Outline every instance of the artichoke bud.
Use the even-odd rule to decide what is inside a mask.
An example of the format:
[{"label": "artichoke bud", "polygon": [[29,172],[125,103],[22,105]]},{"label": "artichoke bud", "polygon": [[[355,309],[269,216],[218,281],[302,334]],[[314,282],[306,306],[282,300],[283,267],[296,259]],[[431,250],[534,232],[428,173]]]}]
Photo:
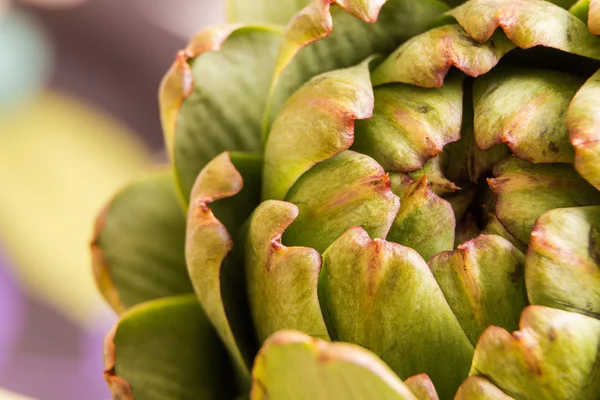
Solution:
[{"label": "artichoke bud", "polygon": [[[238,391],[255,399],[357,398],[374,399],[593,399],[600,393],[600,265],[600,39],[591,33],[599,31],[600,0],[491,0],[447,1],[457,8],[449,10],[439,0],[316,0],[279,3],[304,7],[284,29],[243,26],[210,28],[182,51],[161,87],[161,115],[181,204],[187,212],[186,237],[172,246],[184,252],[191,285],[154,289],[160,279],[151,275],[152,286],[145,300],[194,291],[204,313],[196,328],[204,333],[208,320],[229,354]],[[114,233],[100,227],[94,249],[104,292],[119,308],[129,308],[137,298],[117,295],[130,289],[141,261],[131,268],[122,252],[107,259],[102,252]],[[167,213],[140,202],[147,217],[161,228],[173,211]],[[168,260],[155,263],[168,279],[177,274]],[[123,279],[111,279],[109,262],[128,272]],[[159,249],[166,235],[157,228],[149,237]],[[119,355],[108,372],[110,384],[119,376]],[[248,15],[261,14],[234,0],[231,7]],[[130,386],[153,384],[129,373]],[[135,213],[139,198],[128,196],[128,210]],[[196,305],[175,303],[178,313]],[[569,64],[573,60],[585,60],[583,68]]]}]

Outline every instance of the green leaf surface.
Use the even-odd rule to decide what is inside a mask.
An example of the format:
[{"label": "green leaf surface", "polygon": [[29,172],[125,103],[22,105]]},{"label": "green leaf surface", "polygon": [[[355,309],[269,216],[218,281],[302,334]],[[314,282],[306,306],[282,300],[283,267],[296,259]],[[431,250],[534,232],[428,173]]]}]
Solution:
[{"label": "green leaf surface", "polygon": [[236,23],[262,23],[287,24],[290,19],[299,11],[311,2],[312,0],[226,0],[229,21]]},{"label": "green leaf surface", "polygon": [[516,238],[524,243],[528,243],[530,234],[536,219],[546,211],[557,208],[596,205],[600,204],[600,193],[592,186],[582,179],[570,165],[562,164],[531,164],[513,157],[497,165],[494,169],[494,178],[488,180],[489,186],[497,196],[496,215],[504,227]]},{"label": "green leaf surface", "polygon": [[185,239],[185,216],[179,203],[173,179],[173,173],[171,169],[155,173],[125,188],[112,199],[97,219],[92,248],[94,273],[98,284],[106,299],[117,312],[121,312],[130,307],[139,303],[158,298],[193,292],[186,266],[184,253]]},{"label": "green leaf surface", "polygon": [[505,394],[486,378],[475,375],[471,375],[463,383],[456,394],[454,400],[514,400],[513,398]]},{"label": "green leaf surface", "polygon": [[528,303],[525,288],[524,270],[525,256],[507,240],[495,235],[480,235],[474,239],[459,245],[457,251],[441,253],[428,262],[430,268],[453,312],[473,345],[475,345],[481,334],[489,325],[496,325],[509,330],[517,330],[520,313]]},{"label": "green leaf surface", "polygon": [[532,303],[579,313],[600,319],[600,207],[565,208],[552,210],[542,215],[537,221],[531,236],[526,266],[526,277],[528,294]]},{"label": "green leaf surface", "polygon": [[370,157],[351,151],[346,151],[317,165],[301,177],[287,195],[285,200],[298,206],[299,215],[284,233],[283,242],[288,245],[311,247],[321,253],[350,227],[361,226],[374,237],[385,238],[400,207],[400,199],[390,191],[390,180],[386,172]]},{"label": "green leaf surface", "polygon": [[321,265],[321,256],[316,250],[305,247],[286,247],[281,244],[281,236],[286,228],[298,216],[298,209],[295,205],[280,201],[270,200],[261,204],[255,211],[250,219],[246,247],[246,266],[247,280],[251,309],[259,341],[263,342],[269,336],[279,330],[291,329],[306,332],[315,338],[330,339],[321,313],[317,294],[317,286]]},{"label": "green leaf surface", "polygon": [[105,345],[105,377],[115,399],[132,400],[153,400],[176,399],[187,400],[210,399],[221,400],[235,397],[235,386],[225,350],[209,320],[204,313],[195,296],[191,294],[155,300],[138,305],[125,313],[107,338]]},{"label": "green leaf surface", "polygon": [[569,106],[566,116],[566,123],[569,133],[571,143],[575,150],[575,159],[574,164],[575,168],[580,175],[600,191],[600,70],[589,79],[577,93]]},{"label": "green leaf surface", "polygon": [[193,82],[193,89],[183,102],[177,114],[174,142],[174,162],[178,184],[185,200],[187,200],[199,172],[212,158],[224,151],[260,152],[261,148],[261,123],[281,35],[280,31],[264,27],[242,27],[233,31],[226,39],[218,51],[212,51],[201,54],[190,61],[191,75]]},{"label": "green leaf surface", "polygon": [[473,92],[474,112],[474,134],[478,147],[484,150],[501,143],[505,143],[517,157],[530,162],[539,163],[572,163],[574,156],[573,148],[570,143],[565,120],[565,115],[570,102],[584,81],[579,77],[557,71],[504,67],[498,67],[486,75],[475,79]]},{"label": "green leaf surface", "polygon": [[234,240],[244,221],[258,203],[258,193],[260,170],[260,159],[238,154],[222,153],[208,164],[199,175],[192,192],[188,218],[186,240],[186,259],[191,279],[200,302],[233,358],[242,385],[249,385],[249,368],[254,352],[253,334],[245,291],[245,273],[243,261],[243,245],[233,251]]},{"label": "green leaf surface", "polygon": [[405,379],[415,374],[424,373],[430,376],[442,398],[450,398],[467,375],[473,353],[473,347],[453,313],[427,265],[416,251],[392,242],[371,238],[362,228],[357,227],[349,230],[328,248],[323,255],[323,264],[319,284],[319,300],[331,338],[358,344],[376,353],[400,378]]},{"label": "green leaf surface", "polygon": [[[426,30],[433,21],[449,8],[438,0],[388,0],[381,10],[378,16],[372,11],[363,19],[370,21],[377,19],[376,23],[369,23],[357,18],[338,6],[329,7],[329,1],[316,0],[311,6],[293,20],[287,27],[277,64],[277,71],[274,77],[270,105],[265,116],[265,135],[267,134],[271,123],[286,100],[303,84],[313,77],[326,71],[355,65],[373,54],[386,54],[390,52],[402,42]],[[349,9],[350,4],[364,4],[366,10],[373,10],[384,2],[380,0],[366,1],[349,1],[339,2]]]},{"label": "green leaf surface", "polygon": [[583,22],[566,10],[547,1],[535,0],[472,0],[454,9],[450,13],[469,34],[472,38],[481,43],[486,42],[493,35],[497,28],[501,28],[509,39],[517,46],[524,49],[540,46],[549,47],[589,58],[600,59],[600,38],[593,36]]},{"label": "green leaf surface", "polygon": [[470,76],[475,77],[490,71],[504,55],[515,47],[502,32],[498,32],[481,43],[476,41],[458,24],[439,26],[409,40],[397,49],[376,68],[372,75],[373,84],[377,86],[394,82],[408,83],[414,85],[429,88],[443,87],[444,79],[452,65]]},{"label": "green leaf surface", "polygon": [[345,69],[332,71],[318,76],[306,84],[291,97],[282,109],[274,123],[265,148],[265,162],[263,176],[263,199],[282,200],[290,188],[299,177],[317,163],[328,159],[350,147],[354,138],[354,121],[371,117],[373,110],[373,94],[369,73],[369,62],[367,61],[357,66]]},{"label": "green leaf surface", "polygon": [[392,173],[390,176],[392,191],[400,197],[400,209],[391,227],[386,239],[414,249],[426,260],[443,251],[452,250],[454,245],[455,224],[456,224],[454,212],[449,202],[436,195],[429,186],[426,177],[408,184],[408,188],[398,188],[407,185],[399,174]]},{"label": "green leaf surface", "polygon": [[447,80],[443,88],[427,89],[405,84],[388,85],[375,89],[375,104],[372,119],[356,122],[355,140],[352,148],[357,151],[369,155],[379,162],[386,171],[396,171],[409,172],[422,168],[427,161],[439,154],[447,143],[459,140],[461,127],[463,96],[462,86],[463,75],[456,74]]},{"label": "green leaf surface", "polygon": [[523,312],[520,323],[520,330],[512,334],[498,327],[492,326],[486,330],[477,344],[470,374],[485,376],[505,393],[517,399],[536,399],[559,400],[569,399],[588,400],[597,399],[600,392],[600,371],[598,364],[600,357],[600,321],[575,313],[539,306],[529,306]]},{"label": "green leaf surface", "polygon": [[271,336],[266,342],[258,355],[252,371],[253,383],[251,400],[327,400],[334,399],[357,400],[418,400],[395,374],[378,358],[368,351],[358,346],[345,343],[330,343],[293,331],[281,331]]}]

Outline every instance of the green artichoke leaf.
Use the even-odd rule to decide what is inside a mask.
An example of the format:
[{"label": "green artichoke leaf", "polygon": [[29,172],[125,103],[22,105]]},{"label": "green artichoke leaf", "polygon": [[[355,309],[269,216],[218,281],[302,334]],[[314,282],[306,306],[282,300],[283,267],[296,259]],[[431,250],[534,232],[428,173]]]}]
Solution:
[{"label": "green artichoke leaf", "polygon": [[239,233],[244,222],[259,202],[260,171],[261,161],[257,156],[234,153],[222,153],[205,166],[199,175],[192,191],[190,206],[188,213],[185,251],[187,264],[190,276],[200,303],[232,356],[241,385],[249,387],[249,370],[256,347],[246,293],[243,246],[234,248],[234,241]]},{"label": "green artichoke leaf", "polygon": [[299,11],[314,0],[226,0],[228,20],[233,23],[271,23],[285,25]]},{"label": "green artichoke leaf", "polygon": [[440,253],[428,262],[430,268],[452,310],[472,344],[475,345],[482,332],[490,325],[496,325],[509,330],[517,330],[520,312],[528,305],[524,274],[525,256],[506,239],[493,235],[479,235],[474,239],[459,245],[456,251]]},{"label": "green artichoke leaf", "polygon": [[489,186],[497,197],[496,208],[496,215],[503,226],[516,238],[524,243],[529,243],[530,233],[534,226],[535,220],[545,212],[557,208],[600,205],[600,193],[592,186],[579,176],[572,166],[565,164],[531,164],[512,156],[494,167],[494,178],[488,179]]},{"label": "green artichoke leaf", "polygon": [[328,340],[329,336],[321,312],[317,294],[317,286],[321,265],[321,256],[316,250],[305,247],[287,247],[281,244],[281,237],[284,231],[298,215],[298,206],[282,201],[270,200],[261,204],[250,218],[246,246],[246,267],[248,290],[251,309],[259,340],[261,343],[278,330],[297,330],[308,333],[314,337]]},{"label": "green artichoke leaf", "polygon": [[447,302],[427,264],[417,252],[407,247],[380,239],[371,239],[363,227],[350,228],[323,253],[323,262],[319,283],[319,300],[331,339],[358,344],[374,352],[403,380],[415,374],[424,373],[430,376],[442,398],[451,398],[467,375],[473,353],[473,347]]},{"label": "green artichoke leaf", "polygon": [[374,99],[369,74],[370,59],[357,66],[329,72],[316,77],[307,83],[292,96],[282,109],[274,123],[265,148],[265,162],[263,176],[263,199],[283,200],[286,194],[299,177],[317,163],[328,159],[350,147],[354,139],[354,120],[372,117]]},{"label": "green artichoke leaf", "polygon": [[575,150],[575,159],[574,164],[575,168],[580,175],[600,191],[600,69],[586,82],[573,99],[567,111],[566,118],[566,123],[570,137],[570,141]]},{"label": "green artichoke leaf", "polygon": [[328,160],[319,163],[300,178],[287,195],[285,200],[298,206],[299,215],[283,234],[283,244],[310,247],[321,253],[352,226],[362,226],[372,237],[385,238],[400,208],[400,199],[390,190],[390,178],[376,161],[367,156],[348,150]]},{"label": "green artichoke leaf", "polygon": [[432,191],[439,196],[453,193],[460,190],[461,188],[457,186],[454,182],[445,177],[444,162],[442,157],[437,156],[432,158],[420,169],[406,174],[402,173],[395,173],[392,175],[404,175],[403,180],[412,181],[416,181],[425,177],[427,180]]},{"label": "green artichoke leaf", "polygon": [[264,344],[258,355],[252,371],[253,383],[250,400],[323,400],[336,399],[359,400],[417,400],[417,398],[389,368],[386,364],[369,351],[355,345],[346,343],[331,343],[317,339],[296,331],[279,331],[270,337]]},{"label": "green artichoke leaf", "polygon": [[476,41],[460,26],[455,24],[434,28],[409,40],[398,48],[375,69],[372,75],[372,81],[375,86],[396,82],[406,83],[427,88],[441,88],[444,84],[444,79],[452,66],[473,77],[486,73],[492,69],[506,53],[516,47],[502,32],[497,32],[487,40],[481,43]]},{"label": "green artichoke leaf", "polygon": [[177,182],[183,198],[187,202],[197,175],[208,162],[223,151],[258,152],[262,149],[260,129],[278,48],[283,34],[278,28],[259,27],[244,27],[230,25],[211,28],[198,34],[186,49],[179,52],[174,65],[163,80],[159,97],[163,127],[167,146],[175,167]]},{"label": "green artichoke leaf", "polygon": [[338,1],[339,6],[333,6],[329,0],[315,0],[292,19],[288,25],[279,54],[263,127],[263,136],[268,136],[271,123],[286,100],[303,84],[313,77],[324,72],[354,65],[374,54],[385,54],[391,52],[398,44],[427,29],[432,22],[449,8],[442,2],[437,0],[388,0],[383,6],[383,0],[354,0]]},{"label": "green artichoke leaf", "polygon": [[231,399],[235,397],[234,379],[225,350],[208,318],[207,318],[194,295],[190,294],[154,300],[140,304],[127,311],[106,338],[105,345],[105,379],[115,399],[132,400],[195,399]]},{"label": "green artichoke leaf", "polygon": [[437,392],[433,383],[429,377],[425,374],[419,374],[411,377],[404,381],[404,383],[419,400],[439,400]]},{"label": "green artichoke leaf", "polygon": [[390,176],[392,192],[400,197],[400,209],[394,220],[387,236],[387,240],[409,247],[415,250],[426,260],[443,251],[453,250],[456,220],[451,204],[434,193],[428,183],[426,176],[407,185],[402,175],[393,172]]},{"label": "green artichoke leaf", "polygon": [[455,396],[454,400],[515,400],[503,392],[487,379],[481,376],[471,375],[463,382]]},{"label": "green artichoke leaf", "polygon": [[584,82],[580,77],[556,71],[505,67],[497,67],[488,73],[474,80],[473,94],[474,110],[474,134],[478,148],[484,150],[501,143],[506,143],[514,155],[524,160],[535,163],[573,163],[574,152],[569,140],[565,118],[565,114],[572,99]]},{"label": "green artichoke leaf", "polygon": [[568,208],[551,210],[542,215],[537,221],[531,236],[525,271],[528,294],[532,303],[579,313],[600,319],[600,207],[590,207]]},{"label": "green artichoke leaf", "polygon": [[154,299],[194,292],[186,268],[184,248],[185,244],[185,216],[181,208],[173,179],[173,170],[168,169],[159,171],[132,184],[122,190],[115,196],[98,216],[91,245],[94,276],[104,297],[118,314],[139,303]]},{"label": "green artichoke leaf", "polygon": [[438,155],[446,144],[460,140],[463,98],[462,84],[465,76],[461,74],[452,74],[441,88],[424,88],[403,84],[387,85],[374,90],[375,101],[372,119],[356,122],[355,140],[352,149],[370,156],[379,162],[386,171],[410,172],[422,168],[427,161]]},{"label": "green artichoke leaf", "polygon": [[517,239],[509,232],[506,229],[498,219],[495,213],[489,213],[487,217],[487,223],[482,232],[483,234],[496,235],[502,237],[507,240],[511,243],[525,255],[527,251],[527,245]]},{"label": "green artichoke leaf", "polygon": [[587,400],[597,399],[600,392],[600,370],[598,366],[600,358],[600,321],[583,315],[541,306],[528,306],[523,312],[520,323],[520,330],[512,334],[499,327],[491,326],[482,335],[477,345],[470,374],[484,376],[509,395],[518,399],[542,399],[555,400],[572,399]]},{"label": "green artichoke leaf", "polygon": [[[534,0],[472,0],[450,11],[450,13],[469,34],[474,39],[480,43],[485,43],[494,35],[497,28],[501,28],[509,39],[519,48],[528,49],[537,46],[543,46],[598,60],[600,59],[600,38],[593,36],[582,21],[564,9],[548,1]],[[537,18],[530,18],[533,14]]]}]

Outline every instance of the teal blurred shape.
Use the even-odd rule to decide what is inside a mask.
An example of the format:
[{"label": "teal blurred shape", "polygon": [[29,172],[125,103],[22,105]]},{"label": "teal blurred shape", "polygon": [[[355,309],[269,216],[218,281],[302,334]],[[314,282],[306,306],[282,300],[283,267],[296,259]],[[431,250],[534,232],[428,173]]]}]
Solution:
[{"label": "teal blurred shape", "polygon": [[34,96],[43,86],[49,74],[51,66],[51,47],[50,42],[39,22],[32,16],[21,10],[13,8],[4,13],[0,13],[0,112],[19,104]]}]

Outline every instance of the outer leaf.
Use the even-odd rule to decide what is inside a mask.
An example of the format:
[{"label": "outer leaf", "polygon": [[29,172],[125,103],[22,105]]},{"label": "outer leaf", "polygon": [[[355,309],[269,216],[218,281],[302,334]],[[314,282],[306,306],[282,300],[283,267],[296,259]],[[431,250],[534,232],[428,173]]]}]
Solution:
[{"label": "outer leaf", "polygon": [[105,378],[115,399],[131,400],[196,399],[226,399],[234,396],[232,383],[233,379],[224,349],[210,322],[203,312],[194,295],[186,295],[157,300],[141,304],[128,311],[116,325],[108,336],[105,343]]},{"label": "outer leaf", "polygon": [[178,201],[171,169],[155,174],[131,185],[123,190],[112,199],[97,219],[92,248],[94,274],[101,291],[110,305],[119,313],[136,304],[152,299],[193,292],[193,288],[189,279],[184,258],[185,217]]},{"label": "outer leaf", "polygon": [[454,400],[514,400],[513,398],[505,394],[487,379],[476,375],[471,375],[463,383],[456,394]]},{"label": "outer leaf", "polygon": [[600,357],[600,321],[575,313],[538,306],[529,306],[523,312],[520,324],[521,331],[511,334],[500,328],[492,326],[485,331],[476,347],[471,373],[484,375],[506,393],[515,398],[556,400],[571,399],[591,400],[596,399],[600,390],[600,371],[598,364]]},{"label": "outer leaf", "polygon": [[422,168],[428,160],[440,153],[446,144],[460,139],[462,112],[462,86],[463,76],[456,74],[440,89],[427,89],[404,84],[390,85],[375,89],[375,106],[372,119],[356,122],[356,137],[353,147],[356,151],[369,155],[376,159],[386,171],[398,171],[409,172]]},{"label": "outer leaf", "polygon": [[400,175],[391,174],[392,190],[395,194],[399,195],[401,207],[393,223],[387,236],[387,240],[395,242],[414,249],[426,260],[443,251],[452,250],[454,245],[455,217],[452,207],[449,202],[437,196],[429,186],[425,176],[419,180],[409,184],[407,190],[398,186],[406,186]]},{"label": "outer leaf", "polygon": [[582,207],[551,210],[538,219],[532,233],[527,259],[526,270],[527,289],[531,303],[577,312],[600,319],[600,207]]},{"label": "outer leaf", "polygon": [[169,156],[173,156],[173,148],[177,122],[177,116],[184,100],[188,98],[193,92],[194,88],[194,76],[190,65],[190,61],[204,52],[220,50],[224,42],[234,30],[238,28],[236,25],[228,25],[224,26],[216,26],[205,30],[201,32],[192,39],[186,48],[177,53],[174,63],[166,74],[161,83],[159,91],[159,96],[160,114],[165,142]]},{"label": "outer leaf", "polygon": [[266,145],[264,172],[263,199],[273,199],[282,200],[290,188],[299,177],[317,163],[328,159],[350,147],[354,138],[354,121],[371,117],[373,109],[373,93],[369,76],[369,62],[364,62],[358,66],[346,69],[333,71],[314,78],[293,95],[282,109],[274,123]]},{"label": "outer leaf", "polygon": [[497,196],[496,214],[501,223],[511,234],[524,243],[528,243],[530,233],[534,225],[535,220],[546,211],[556,208],[595,205],[600,204],[600,193],[580,177],[569,165],[557,164],[533,165],[515,158],[510,158],[494,167],[494,173],[495,179],[488,179],[489,186]]},{"label": "outer leaf", "polygon": [[568,109],[566,117],[566,123],[570,137],[570,141],[575,149],[575,160],[574,164],[576,169],[582,177],[600,190],[600,69],[587,81],[575,96]]},{"label": "outer leaf", "polygon": [[266,341],[258,355],[252,371],[253,381],[251,400],[322,400],[337,399],[360,400],[418,400],[411,392],[385,364],[370,352],[358,346],[344,343],[328,343],[295,331],[280,331],[272,336]]},{"label": "outer leaf", "polygon": [[[187,226],[186,249],[186,259],[190,275],[200,302],[232,356],[242,385],[249,384],[249,367],[253,354],[252,331],[245,291],[244,267],[240,252],[230,252],[233,248],[233,239],[231,234],[236,234],[244,221],[258,202],[258,176],[261,162],[257,159],[253,160],[223,153],[208,164],[199,175],[192,193]],[[217,217],[208,205],[216,201],[213,207],[220,210]],[[249,181],[243,191],[245,179]],[[220,221],[227,221],[226,225]]]},{"label": "outer leaf", "polygon": [[[517,46],[524,49],[540,46],[548,47],[594,59],[600,59],[600,39],[591,35],[584,23],[566,10],[547,1],[539,0],[472,0],[449,12],[467,32],[472,37],[480,43],[484,43],[493,35],[497,28],[502,28],[508,38]],[[533,14],[537,18],[530,18]]]},{"label": "outer leaf", "polygon": [[[211,159],[223,151],[241,151],[258,152],[261,148],[260,128],[277,50],[281,39],[281,33],[273,28],[259,27],[228,27],[201,33],[192,43],[191,48],[179,53],[178,60],[164,81],[161,97],[161,105],[168,147],[172,147],[177,180],[184,199],[187,200],[198,173]],[[178,97],[180,87],[185,88],[183,96]],[[198,49],[214,50],[201,53]],[[208,48],[206,42],[212,46]]]},{"label": "outer leaf", "polygon": [[392,53],[372,74],[373,84],[376,86],[394,82],[400,82],[428,88],[442,87],[446,76],[450,68],[454,66],[470,76],[475,77],[490,71],[504,55],[515,47],[501,32],[496,33],[483,43],[473,40],[465,30],[458,25],[444,25],[430,30],[409,40]]},{"label": "outer leaf", "polygon": [[361,226],[374,237],[385,237],[388,233],[400,206],[400,200],[391,192],[389,177],[381,167],[370,157],[351,151],[346,151],[317,165],[301,177],[288,194],[286,200],[298,206],[300,211],[298,216],[284,234],[284,243],[312,247],[321,253],[350,227]]},{"label": "outer leaf", "polygon": [[323,255],[323,264],[319,284],[319,300],[332,339],[356,343],[369,349],[379,356],[403,379],[417,373],[427,373],[435,384],[442,399],[451,397],[467,374],[472,355],[473,348],[445,299],[425,261],[412,249],[379,239],[372,240],[362,228],[358,227],[349,230],[328,248]]},{"label": "outer leaf", "polygon": [[478,148],[487,149],[497,144],[506,143],[515,155],[524,160],[537,163],[550,163],[555,162],[572,163],[574,153],[568,138],[567,128],[564,115],[571,100],[583,83],[582,78],[555,71],[518,68],[505,68],[499,67],[474,81],[474,132]]},{"label": "outer leaf", "polygon": [[[401,42],[425,30],[447,7],[437,0],[388,0],[377,17],[377,7],[383,4],[383,0],[363,1],[348,0],[337,2],[343,6],[330,8],[329,0],[316,0],[292,20],[287,28],[279,56],[271,94],[270,104],[265,117],[265,136],[274,117],[287,98],[312,77],[329,70],[351,66],[374,54],[385,54],[391,51]],[[366,21],[378,21],[371,24],[358,19],[341,8],[344,7],[352,12],[351,5],[356,5],[354,14]]]},{"label": "outer leaf", "polygon": [[253,317],[259,341],[263,342],[269,336],[279,330],[293,329],[308,333],[315,338],[330,339],[321,313],[317,294],[317,286],[321,263],[321,255],[314,249],[303,247],[286,247],[281,244],[281,236],[286,228],[298,216],[298,208],[293,204],[271,200],[263,203],[258,207],[250,219],[248,237],[246,245],[246,267],[248,290]]},{"label": "outer leaf", "polygon": [[497,325],[512,330],[517,328],[520,313],[528,303],[525,288],[524,270],[525,258],[523,254],[505,239],[494,235],[481,235],[476,238],[460,245],[456,251],[441,253],[428,262],[432,272],[451,308],[471,342],[475,345],[482,332],[490,325]]},{"label": "outer leaf", "polygon": [[261,0],[257,1],[239,0],[226,0],[228,11],[228,18],[230,22],[249,23],[266,23],[285,24],[300,10],[313,0]]}]

